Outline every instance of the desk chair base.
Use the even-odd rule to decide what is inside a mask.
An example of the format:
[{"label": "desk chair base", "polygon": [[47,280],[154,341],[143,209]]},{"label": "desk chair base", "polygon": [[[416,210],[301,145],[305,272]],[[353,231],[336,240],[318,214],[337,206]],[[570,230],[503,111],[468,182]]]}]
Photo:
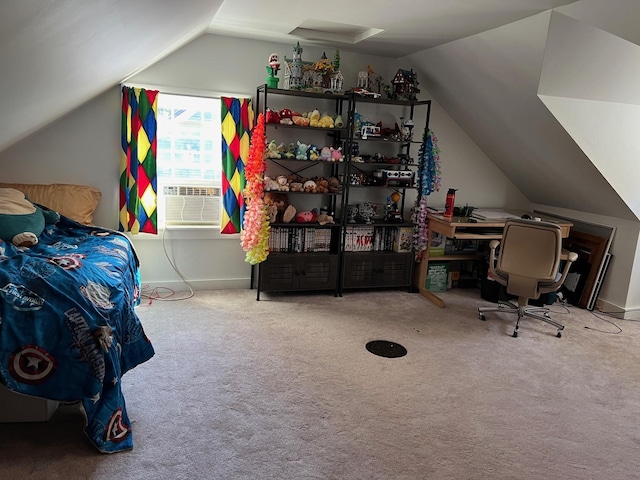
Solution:
[{"label": "desk chair base", "polygon": [[[497,306],[487,307],[478,307],[478,313],[479,319],[485,321],[486,319],[484,314],[487,312],[502,312],[517,313],[518,317],[512,337],[518,337],[520,321],[524,316],[535,318],[541,320],[554,326],[558,329],[555,337],[561,338],[564,326],[550,318],[547,308],[542,307],[532,306],[520,306],[508,301],[499,301]],[[538,313],[539,311],[543,311],[543,313]]]}]

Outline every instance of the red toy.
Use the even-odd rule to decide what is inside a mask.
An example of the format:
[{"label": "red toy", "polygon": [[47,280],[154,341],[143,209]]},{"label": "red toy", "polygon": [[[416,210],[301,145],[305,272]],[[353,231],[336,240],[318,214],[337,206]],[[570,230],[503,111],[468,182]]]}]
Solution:
[{"label": "red toy", "polygon": [[313,209],[312,211],[302,211],[297,213],[295,219],[297,224],[298,223],[312,223],[316,221],[318,213],[317,209]]}]

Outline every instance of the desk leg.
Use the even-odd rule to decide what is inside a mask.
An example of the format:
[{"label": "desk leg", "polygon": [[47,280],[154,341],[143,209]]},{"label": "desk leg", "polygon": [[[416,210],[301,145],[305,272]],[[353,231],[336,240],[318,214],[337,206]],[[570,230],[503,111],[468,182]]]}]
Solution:
[{"label": "desk leg", "polygon": [[420,268],[418,278],[418,288],[421,295],[429,300],[437,306],[441,308],[445,308],[446,304],[440,297],[425,288],[431,244],[431,240],[432,232],[429,228],[427,248],[420,263]]}]

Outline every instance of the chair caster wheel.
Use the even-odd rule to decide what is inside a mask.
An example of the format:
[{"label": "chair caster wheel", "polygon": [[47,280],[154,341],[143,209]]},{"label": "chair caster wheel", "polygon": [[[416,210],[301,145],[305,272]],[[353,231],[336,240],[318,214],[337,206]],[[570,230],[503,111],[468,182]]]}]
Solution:
[{"label": "chair caster wheel", "polygon": [[514,331],[512,335],[512,337],[517,338],[518,336],[518,332],[516,331]]},{"label": "chair caster wheel", "polygon": [[556,335],[557,338],[561,338],[562,336],[562,334],[559,330]]},{"label": "chair caster wheel", "polygon": [[486,321],[486,318],[484,314],[482,313],[478,313],[478,318],[483,321]]}]

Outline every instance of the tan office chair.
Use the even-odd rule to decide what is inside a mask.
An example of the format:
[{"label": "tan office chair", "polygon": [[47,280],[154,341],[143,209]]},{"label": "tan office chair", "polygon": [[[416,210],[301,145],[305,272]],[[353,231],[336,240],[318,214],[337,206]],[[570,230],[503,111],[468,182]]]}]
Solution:
[{"label": "tan office chair", "polygon": [[[561,337],[564,326],[551,319],[546,308],[528,305],[529,301],[537,299],[543,294],[557,291],[564,281],[571,265],[578,258],[576,253],[563,251],[561,229],[557,224],[533,220],[513,219],[505,223],[502,241],[492,240],[490,246],[489,272],[493,279],[506,287],[508,294],[517,296],[517,305],[509,301],[499,301],[497,306],[478,308],[479,319],[485,320],[485,312],[502,311],[517,313],[518,317],[512,337],[518,337],[520,321],[524,316],[536,318],[555,326],[558,330],[556,336]],[[561,273],[560,268],[561,260],[566,260]]]}]

